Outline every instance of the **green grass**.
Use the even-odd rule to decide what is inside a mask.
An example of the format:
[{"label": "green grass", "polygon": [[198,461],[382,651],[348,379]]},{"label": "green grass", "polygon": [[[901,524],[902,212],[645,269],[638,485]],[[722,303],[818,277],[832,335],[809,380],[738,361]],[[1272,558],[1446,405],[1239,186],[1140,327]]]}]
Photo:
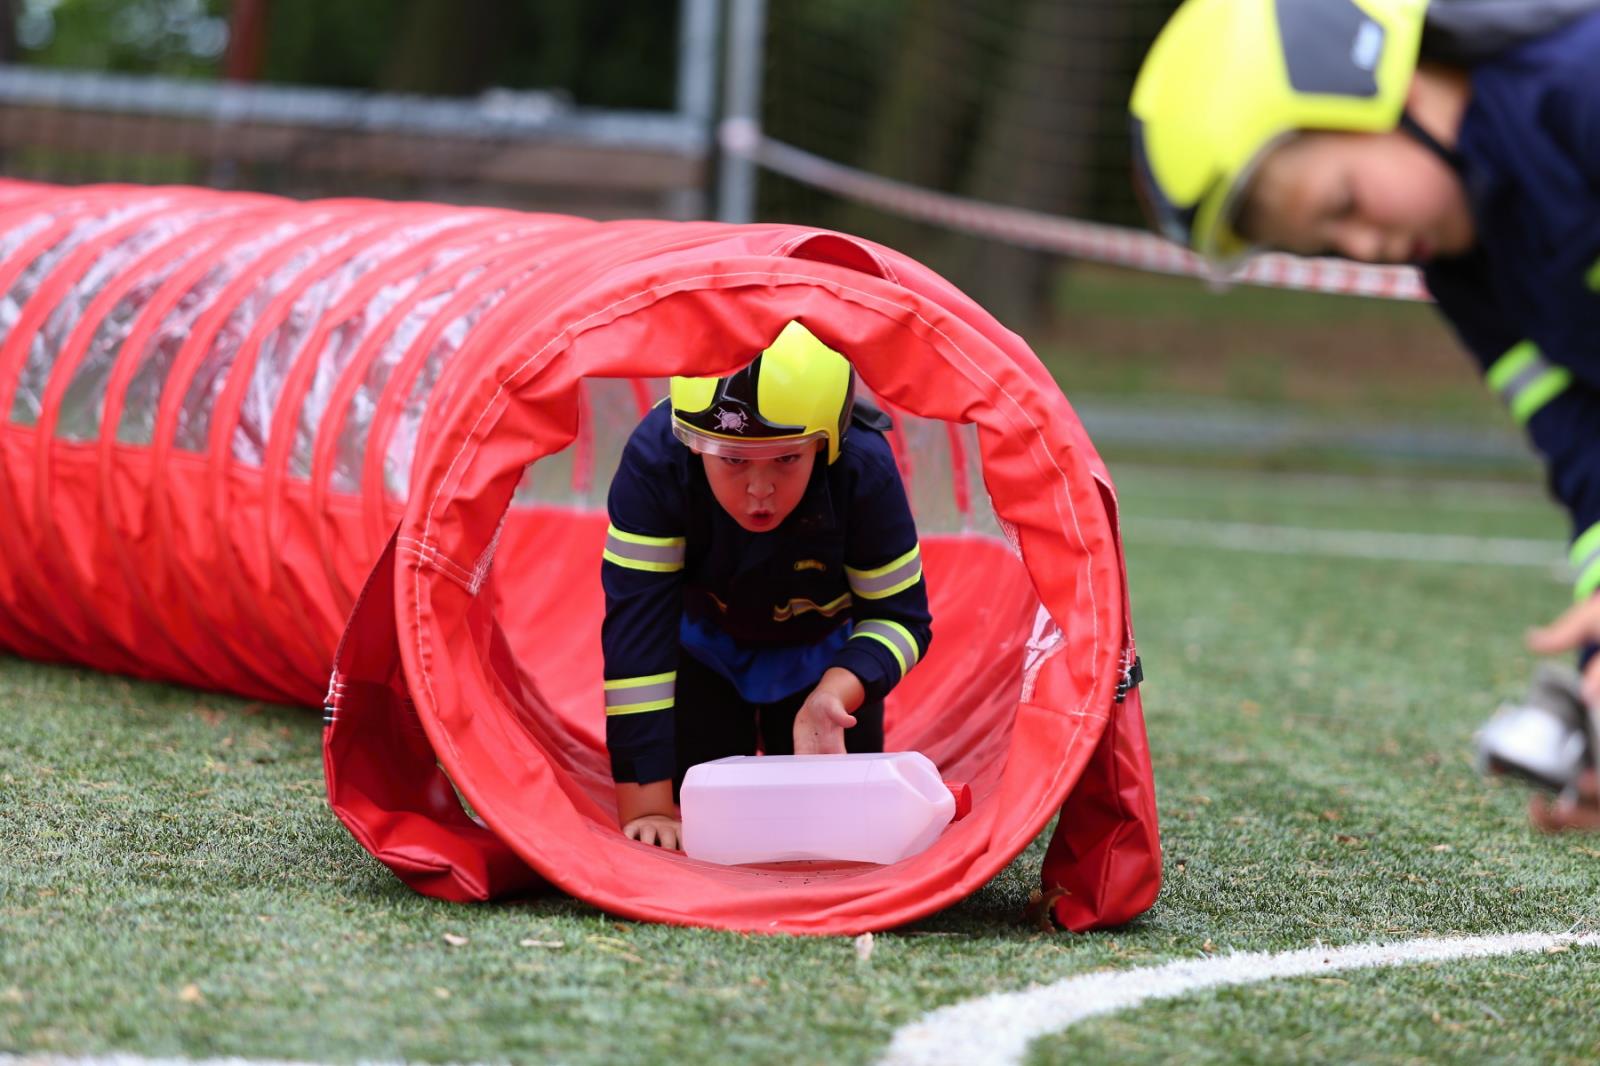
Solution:
[{"label": "green grass", "polygon": [[[0,1051],[429,1061],[866,1062],[881,1054],[894,1028],[941,1004],[1094,970],[1148,965],[1214,951],[1279,949],[1436,935],[1559,930],[1600,920],[1600,839],[1543,839],[1524,826],[1522,790],[1478,779],[1468,762],[1469,735],[1498,700],[1518,692],[1530,665],[1518,642],[1522,628],[1560,610],[1568,593],[1543,570],[1255,555],[1130,539],[1128,550],[1166,850],[1166,886],[1153,911],[1127,928],[1083,936],[1041,934],[1020,919],[1043,841],[974,897],[910,929],[879,935],[872,958],[859,962],[849,939],[764,938],[618,922],[559,895],[498,906],[456,906],[414,896],[350,840],[323,803],[317,714],[13,660],[0,663]],[[1258,985],[1190,997],[1083,1024],[1034,1046],[1035,1062],[1594,1061],[1591,1013],[1600,957],[1578,950]],[[1531,490],[1116,469],[1127,525],[1160,518],[1242,520],[1350,529],[1435,530],[1560,541],[1561,521]]]}]

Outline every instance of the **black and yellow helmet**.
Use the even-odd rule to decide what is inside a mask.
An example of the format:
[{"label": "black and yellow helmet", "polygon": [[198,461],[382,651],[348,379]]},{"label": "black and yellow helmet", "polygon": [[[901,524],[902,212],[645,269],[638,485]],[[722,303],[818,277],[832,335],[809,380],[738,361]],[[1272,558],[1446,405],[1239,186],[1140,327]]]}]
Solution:
[{"label": "black and yellow helmet", "polygon": [[1299,130],[1382,131],[1397,128],[1417,59],[1428,0],[1184,0],[1151,47],[1136,80],[1130,103],[1136,184],[1146,210],[1159,232],[1213,260],[1231,261],[1252,250],[1233,225],[1237,199],[1260,159],[1281,139]]},{"label": "black and yellow helmet", "polygon": [[855,373],[845,357],[825,345],[798,321],[791,321],[750,365],[724,378],[673,377],[670,384],[673,430],[678,439],[695,450],[714,455],[752,459],[768,458],[791,452],[808,443],[826,440],[828,463],[837,460],[854,407]]}]

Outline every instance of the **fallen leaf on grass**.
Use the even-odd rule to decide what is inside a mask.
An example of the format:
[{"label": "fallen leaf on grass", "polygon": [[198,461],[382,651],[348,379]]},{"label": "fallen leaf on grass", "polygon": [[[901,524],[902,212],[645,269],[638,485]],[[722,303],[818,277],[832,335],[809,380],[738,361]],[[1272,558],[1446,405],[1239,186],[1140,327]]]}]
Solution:
[{"label": "fallen leaf on grass", "polygon": [[623,948],[606,943],[598,943],[594,945],[596,950],[610,954],[636,964],[642,964],[645,960],[640,956]]},{"label": "fallen leaf on grass", "polygon": [[469,943],[469,938],[464,936],[451,933],[444,933],[443,939],[448,945],[457,947],[465,945]]},{"label": "fallen leaf on grass", "polygon": [[442,987],[434,987],[431,992],[438,998],[442,1000],[446,1000],[450,999],[452,994],[449,989]]},{"label": "fallen leaf on grass", "polygon": [[203,1001],[203,995],[198,985],[194,983],[190,983],[183,987],[178,994],[180,1001],[187,1003],[198,1003]]},{"label": "fallen leaf on grass", "polygon": [[1553,944],[1548,946],[1544,949],[1546,954],[1551,954],[1564,953],[1569,951],[1569,945],[1565,944]]},{"label": "fallen leaf on grass", "polygon": [[1201,946],[1201,951],[1210,954],[1215,952],[1216,948],[1213,942],[1210,938],[1207,938]]},{"label": "fallen leaf on grass", "polygon": [[1449,844],[1443,844],[1432,845],[1431,850],[1435,852],[1453,852],[1453,846]]},{"label": "fallen leaf on grass", "polygon": [[854,939],[854,949],[858,961],[865,962],[871,958],[874,948],[874,937],[871,931],[860,935]]},{"label": "fallen leaf on grass", "polygon": [[19,987],[11,986],[0,992],[0,1001],[11,1003],[21,1003],[25,1001],[25,994]]},{"label": "fallen leaf on grass", "polygon": [[644,959],[630,950],[630,945],[627,941],[616,938],[597,935],[588,935],[585,940],[596,949],[625,959],[635,963],[644,963]]},{"label": "fallen leaf on grass", "polygon": [[1335,835],[1335,841],[1341,844],[1348,845],[1358,845],[1362,843],[1362,837],[1349,834],[1340,833]]},{"label": "fallen leaf on grass", "polygon": [[518,941],[521,947],[536,948],[558,949],[566,946],[563,941],[555,940],[542,940],[529,938]]}]

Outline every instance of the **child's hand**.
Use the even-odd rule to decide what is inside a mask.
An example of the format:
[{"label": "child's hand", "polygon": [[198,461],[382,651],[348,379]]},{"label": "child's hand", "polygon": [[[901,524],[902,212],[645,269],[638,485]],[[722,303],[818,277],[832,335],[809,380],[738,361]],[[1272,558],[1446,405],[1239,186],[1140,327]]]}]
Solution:
[{"label": "child's hand", "polygon": [[845,707],[843,702],[836,694],[819,689],[809,696],[796,715],[793,728],[794,750],[796,754],[841,754],[845,752],[844,729],[855,726],[857,720]]},{"label": "child's hand", "polygon": [[793,727],[794,750],[796,754],[845,754],[843,730],[855,726],[857,721],[852,712],[862,704],[865,694],[862,684],[854,674],[845,668],[830,667],[796,714]]},{"label": "child's hand", "polygon": [[627,838],[647,844],[675,850],[681,850],[681,823],[679,819],[666,815],[645,815],[627,822],[623,827],[623,832]]},{"label": "child's hand", "polygon": [[[1600,643],[1600,595],[1581,601],[1548,626],[1528,630],[1527,645],[1533,652],[1549,655],[1578,648],[1585,644]],[[1592,706],[1600,705],[1600,654],[1591,659],[1584,672],[1582,690],[1585,701]]]}]

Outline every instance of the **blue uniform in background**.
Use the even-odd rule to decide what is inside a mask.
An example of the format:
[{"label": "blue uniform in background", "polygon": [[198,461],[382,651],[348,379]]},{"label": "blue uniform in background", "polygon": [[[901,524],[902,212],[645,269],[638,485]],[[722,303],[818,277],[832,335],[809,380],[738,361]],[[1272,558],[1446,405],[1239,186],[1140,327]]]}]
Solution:
[{"label": "blue uniform in background", "polygon": [[645,783],[680,778],[693,761],[755,750],[753,724],[760,708],[766,751],[789,750],[785,731],[803,699],[829,667],[844,667],[859,677],[868,695],[856,727],[846,731],[847,744],[873,737],[881,749],[881,700],[928,650],[931,625],[917,533],[892,452],[868,410],[852,424],[833,465],[819,458],[801,503],[776,530],[747,532],[715,501],[699,457],[672,435],[670,405],[660,404],[641,421],[625,448],[607,500],[610,520],[602,571],[607,610],[602,630],[608,744],[615,781]]},{"label": "blue uniform in background", "polygon": [[1573,524],[1572,562],[1578,574],[1576,596],[1582,600],[1600,588],[1600,15],[1590,15],[1552,34],[1504,52],[1471,68],[1472,97],[1457,137],[1461,174],[1476,226],[1477,246],[1467,255],[1429,264],[1424,279],[1440,306],[1547,463],[1551,489],[1571,513]]}]

